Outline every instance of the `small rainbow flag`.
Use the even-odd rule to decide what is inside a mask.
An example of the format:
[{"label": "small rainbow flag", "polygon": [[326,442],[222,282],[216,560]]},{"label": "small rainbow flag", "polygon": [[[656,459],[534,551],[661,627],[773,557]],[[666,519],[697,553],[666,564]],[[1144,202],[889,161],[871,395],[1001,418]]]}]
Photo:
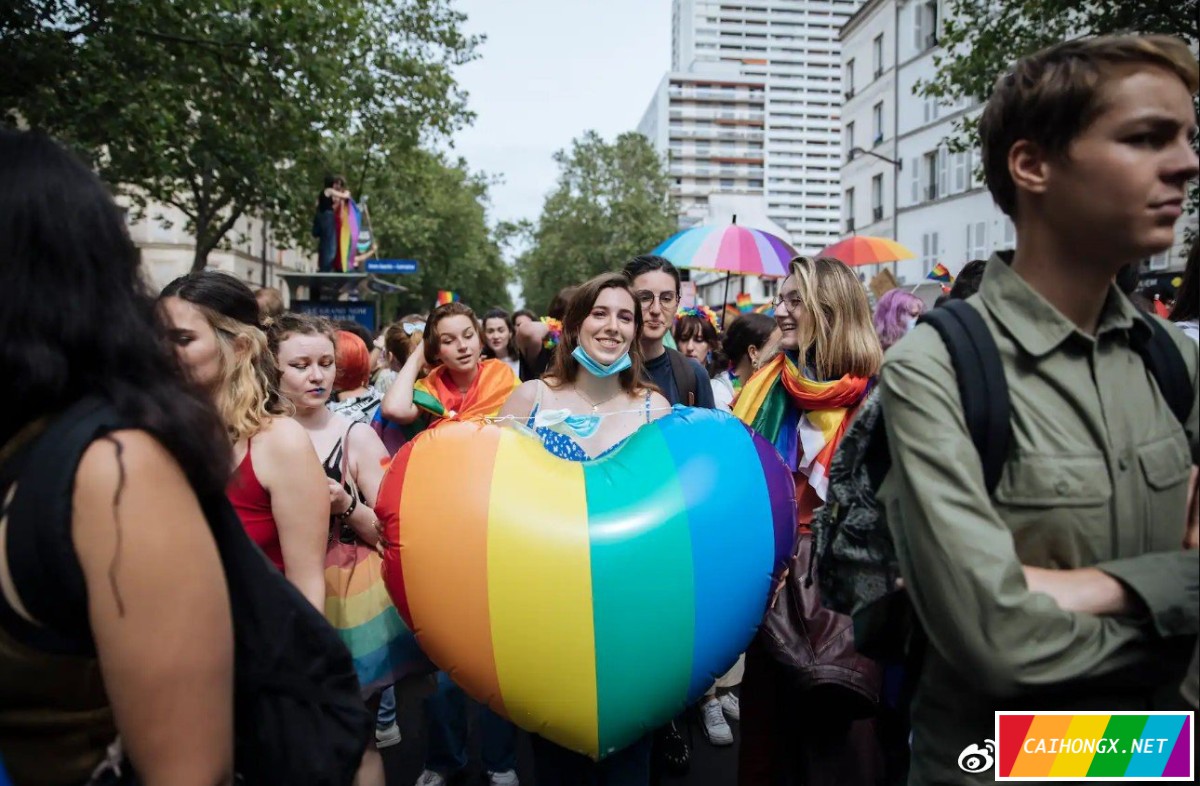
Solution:
[{"label": "small rainbow flag", "polygon": [[436,305],[440,306],[459,301],[460,298],[457,292],[446,290],[439,290],[437,296]]},{"label": "small rainbow flag", "polygon": [[929,280],[945,283],[950,283],[953,279],[953,277],[948,269],[940,262],[935,265],[926,278]]},{"label": "small rainbow flag", "polygon": [[736,302],[738,310],[742,313],[748,313],[753,309],[751,296],[747,293],[741,293],[736,296]]},{"label": "small rainbow flag", "polygon": [[1002,782],[1036,778],[1040,780],[1167,781],[1191,781],[1194,775],[1193,736],[1194,712],[1035,713],[996,712],[996,780]]}]

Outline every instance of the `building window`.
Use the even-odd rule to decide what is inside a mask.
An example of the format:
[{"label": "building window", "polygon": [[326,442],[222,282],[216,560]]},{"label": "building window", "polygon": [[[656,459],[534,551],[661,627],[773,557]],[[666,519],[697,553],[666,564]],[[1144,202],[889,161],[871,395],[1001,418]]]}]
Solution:
[{"label": "building window", "polygon": [[883,103],[879,102],[873,107],[872,118],[873,144],[877,145],[881,143],[884,137],[883,130]]},{"label": "building window", "polygon": [[878,221],[883,219],[883,174],[877,174],[873,176],[871,183],[871,196],[873,221]]},{"label": "building window", "polygon": [[981,259],[985,259],[988,253],[986,235],[987,226],[986,222],[975,222],[967,224],[967,240],[966,247],[968,260]]},{"label": "building window", "polygon": [[937,188],[938,178],[938,155],[936,150],[924,154],[921,170],[923,174],[924,186],[924,201],[931,201],[938,198],[938,192]]},{"label": "building window", "polygon": [[928,276],[938,261],[938,251],[939,239],[937,231],[930,233],[926,233],[922,235],[922,254],[923,276]]},{"label": "building window", "polygon": [[938,30],[938,13],[936,0],[929,0],[914,7],[914,45],[917,52],[923,52],[936,46],[938,42],[937,34]]},{"label": "building window", "polygon": [[852,58],[846,62],[844,79],[845,97],[847,99],[852,98],[855,92],[854,71],[855,60]]},{"label": "building window", "polygon": [[969,154],[965,152],[954,153],[954,192],[960,192],[965,191],[969,187],[967,174]]},{"label": "building window", "polygon": [[1150,258],[1147,265],[1147,269],[1153,271],[1159,271],[1167,269],[1169,258],[1169,252],[1162,252],[1151,257]]},{"label": "building window", "polygon": [[734,180],[730,179],[720,179],[720,187],[724,189],[729,189],[734,187]]},{"label": "building window", "polygon": [[872,57],[874,74],[875,78],[879,78],[883,72],[883,33],[874,38],[872,49]]},{"label": "building window", "polygon": [[845,130],[845,144],[847,160],[852,159],[852,151],[854,147],[854,135],[855,123],[851,121],[846,123]]},{"label": "building window", "polygon": [[855,229],[854,212],[854,188],[845,189],[844,198],[844,207],[843,211],[846,218],[846,232],[853,232]]}]

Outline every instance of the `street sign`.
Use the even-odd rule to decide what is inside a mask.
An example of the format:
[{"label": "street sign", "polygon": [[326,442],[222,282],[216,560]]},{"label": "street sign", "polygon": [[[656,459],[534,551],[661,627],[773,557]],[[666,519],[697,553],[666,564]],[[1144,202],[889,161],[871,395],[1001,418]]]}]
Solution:
[{"label": "street sign", "polygon": [[298,313],[310,314],[327,318],[333,321],[355,321],[372,331],[376,330],[376,308],[374,303],[359,301],[292,301],[292,309]]},{"label": "street sign", "polygon": [[417,272],[418,260],[404,259],[368,259],[366,262],[366,270],[368,273],[381,274],[408,274]]}]

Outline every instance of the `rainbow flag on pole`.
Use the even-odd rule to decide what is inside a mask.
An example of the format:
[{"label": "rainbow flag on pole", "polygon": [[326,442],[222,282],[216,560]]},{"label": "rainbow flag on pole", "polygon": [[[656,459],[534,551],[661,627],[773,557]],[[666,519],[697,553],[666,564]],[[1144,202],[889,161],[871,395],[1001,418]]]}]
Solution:
[{"label": "rainbow flag on pole", "polygon": [[439,290],[437,296],[436,305],[440,306],[459,301],[460,298],[457,292],[445,290]]},{"label": "rainbow flag on pole", "polygon": [[952,282],[953,277],[948,269],[940,262],[935,265],[926,278],[930,280],[948,284]]},{"label": "rainbow flag on pole", "polygon": [[744,313],[749,313],[753,308],[751,296],[747,293],[741,293],[736,296],[736,302],[739,312]]},{"label": "rainbow flag on pole", "polygon": [[335,214],[336,254],[333,268],[335,272],[351,272],[354,268],[361,223],[361,213],[356,203],[352,199],[344,202]]}]

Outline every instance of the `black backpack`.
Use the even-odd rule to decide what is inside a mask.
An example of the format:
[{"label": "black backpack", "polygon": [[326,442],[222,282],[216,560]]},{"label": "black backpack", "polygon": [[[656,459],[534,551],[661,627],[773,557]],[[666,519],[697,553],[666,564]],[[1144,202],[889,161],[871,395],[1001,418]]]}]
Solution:
[{"label": "black backpack", "polygon": [[[222,495],[200,500],[221,557],[229,591],[235,638],[235,770],[241,784],[343,786],[352,782],[374,723],[365,706],[349,652],[323,616],[274,568],[246,534],[229,501]],[[21,642],[45,652],[95,657],[87,613],[86,586],[71,540],[72,499],[77,465],[90,443],[128,425],[112,406],[96,399],[84,399],[57,417],[38,438],[22,448],[4,466],[5,488],[18,484],[8,511],[8,566],[30,614],[44,625],[33,626],[13,614],[3,614],[5,629]]]},{"label": "black backpack", "polygon": [[670,402],[695,407],[697,399],[697,386],[696,377],[685,355],[674,349],[665,347],[668,356],[673,377],[679,397],[679,402]]},{"label": "black backpack", "polygon": [[[876,390],[861,406],[839,445],[831,465],[826,504],[817,511],[812,522],[821,599],[828,608],[853,616],[856,648],[862,653],[885,663],[907,663],[910,667],[909,681],[914,683],[924,651],[925,639],[905,591],[895,589],[900,570],[885,514],[875,495],[891,464],[882,408]],[[979,455],[989,496],[998,485],[1011,444],[1011,407],[1006,379],[996,342],[978,309],[958,299],[924,314],[919,321],[935,327],[947,347],[956,374],[967,427]],[[1134,347],[1156,381],[1173,414],[1184,423],[1195,400],[1182,355],[1164,327],[1156,319],[1146,319],[1153,331],[1150,340]]]}]

